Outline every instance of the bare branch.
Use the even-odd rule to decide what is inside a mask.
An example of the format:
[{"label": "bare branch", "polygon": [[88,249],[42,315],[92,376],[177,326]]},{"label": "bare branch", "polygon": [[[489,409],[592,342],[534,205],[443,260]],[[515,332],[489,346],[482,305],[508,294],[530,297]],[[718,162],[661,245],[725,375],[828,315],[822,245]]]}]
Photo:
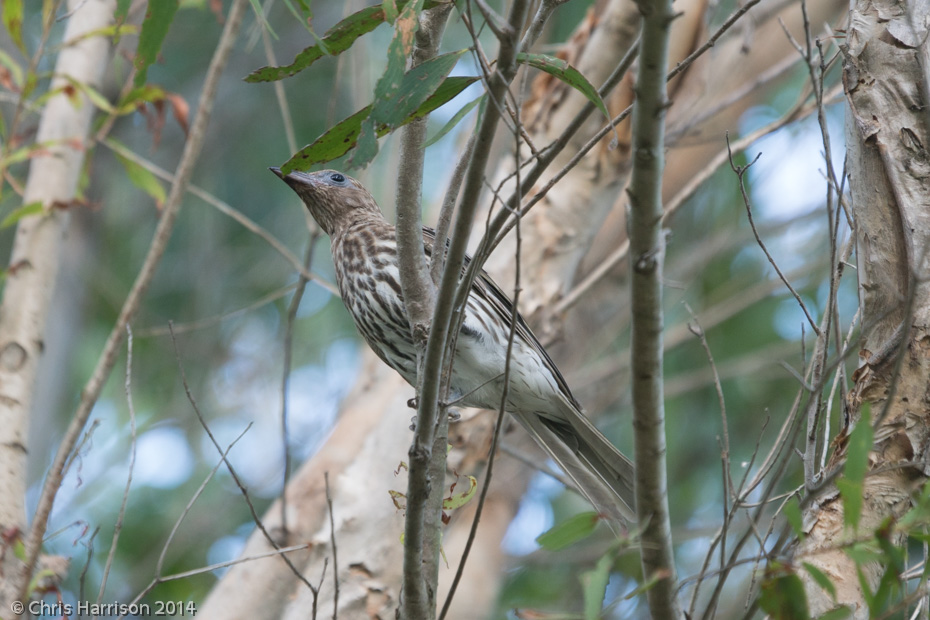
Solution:
[{"label": "bare branch", "polygon": [[674,15],[671,1],[653,2],[640,0],[637,4],[643,16],[641,55],[650,61],[640,63],[636,80],[633,116],[632,170],[629,191],[630,206],[629,225],[631,260],[632,335],[631,364],[636,370],[631,381],[636,472],[636,511],[641,533],[641,561],[644,575],[656,582],[646,593],[652,617],[673,619],[683,617],[676,596],[676,570],[673,552],[668,503],[664,414],[662,333],[664,328],[662,301],[664,242],[661,190],[665,158],[665,116],[668,105],[666,85],[670,28]]},{"label": "bare branch", "polygon": [[752,217],[751,201],[750,200],[744,184],[743,177],[748,170],[761,156],[761,151],[747,166],[738,166],[733,162],[732,153],[729,148],[729,141],[727,138],[729,160],[731,168],[737,176],[739,181],[740,189],[744,204],[746,208],[748,220],[752,229],[757,242],[779,277],[797,301],[804,313],[809,323],[816,334],[820,336],[820,330],[800,296],[785,276],[770,253],[759,235]]}]

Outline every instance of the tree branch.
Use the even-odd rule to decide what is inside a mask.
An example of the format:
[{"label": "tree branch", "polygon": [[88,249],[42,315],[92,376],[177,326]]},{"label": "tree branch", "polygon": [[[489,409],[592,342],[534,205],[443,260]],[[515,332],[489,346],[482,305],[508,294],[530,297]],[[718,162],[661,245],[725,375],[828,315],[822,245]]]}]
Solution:
[{"label": "tree branch", "polygon": [[664,167],[665,115],[668,105],[666,86],[670,27],[674,16],[671,1],[652,2],[641,0],[636,3],[644,18],[639,69],[636,80],[632,127],[633,132],[629,222],[630,227],[632,323],[631,367],[635,369],[631,378],[636,471],[636,511],[642,533],[641,562],[646,579],[657,579],[646,595],[654,618],[681,618],[682,614],[676,598],[676,578],[668,506],[663,381],[663,334],[662,281],[664,250],[661,189]]},{"label": "tree branch", "polygon": [[[442,498],[445,475],[447,423],[438,404],[421,397],[418,401],[417,428],[408,455],[407,510],[405,520],[403,591],[401,606],[405,618],[430,618],[435,616],[440,551]],[[428,115],[407,124],[401,134],[401,153],[396,192],[397,224],[396,228],[401,290],[417,353],[418,378],[425,377],[423,367],[431,317],[436,304],[436,287],[430,275],[424,249],[421,212],[424,153]],[[415,67],[436,56],[447,19],[452,7],[451,3],[420,14],[411,64]]]},{"label": "tree branch", "polygon": [[[460,323],[461,313],[454,314],[453,301],[463,292],[458,288],[467,243],[477,206],[484,184],[484,174],[500,114],[496,105],[488,105],[478,130],[472,157],[465,175],[465,182],[433,315],[420,377],[417,433],[414,446],[422,451],[433,444],[433,421],[437,420],[443,370],[452,359],[446,359],[452,326]],[[501,39],[497,70],[490,75],[488,97],[493,101],[501,101],[516,73],[517,40],[515,36]],[[422,520],[423,516],[410,513],[424,510],[422,498],[411,496],[410,491],[428,488],[427,470],[415,470],[410,464],[405,545],[416,545],[422,550],[423,533],[412,519]],[[410,579],[421,570],[418,553],[405,553],[405,590],[401,608],[401,617],[411,620],[435,616],[435,603],[429,606],[427,615],[418,615],[411,599]],[[528,5],[527,0],[514,0],[508,20],[514,34],[520,32],[525,19]],[[424,600],[424,593],[417,592],[420,601]],[[464,286],[465,296],[470,287]],[[411,461],[414,455],[412,446]]]}]

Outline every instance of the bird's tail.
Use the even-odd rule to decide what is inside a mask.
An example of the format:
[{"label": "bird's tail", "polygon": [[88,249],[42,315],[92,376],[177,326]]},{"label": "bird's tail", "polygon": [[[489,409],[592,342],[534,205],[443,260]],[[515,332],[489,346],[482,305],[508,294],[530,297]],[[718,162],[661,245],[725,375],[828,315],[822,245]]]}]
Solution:
[{"label": "bird's tail", "polygon": [[597,510],[606,517],[613,530],[619,531],[635,520],[634,470],[632,462],[612,445],[594,426],[586,417],[566,402],[566,407],[571,407],[571,411],[560,420],[529,414],[514,414],[517,419],[556,462]]}]

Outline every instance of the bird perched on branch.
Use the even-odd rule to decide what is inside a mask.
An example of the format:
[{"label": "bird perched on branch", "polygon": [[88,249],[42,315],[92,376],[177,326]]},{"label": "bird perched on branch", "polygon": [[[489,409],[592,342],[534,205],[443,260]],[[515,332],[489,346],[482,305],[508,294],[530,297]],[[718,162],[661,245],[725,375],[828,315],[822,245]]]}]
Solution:
[{"label": "bird perched on branch", "polygon": [[[508,341],[512,323],[517,322],[511,357],[506,408],[560,466],[601,514],[611,521],[623,523],[633,520],[633,466],[629,459],[623,455],[589,422],[556,366],[503,291],[482,271],[474,282],[467,301],[464,321],[457,339],[450,385],[450,397],[465,406],[496,410],[501,404]],[[330,236],[337,282],[344,302],[362,336],[379,357],[413,386],[417,385],[416,350],[401,291],[395,227],[387,221],[370,193],[357,181],[337,171],[327,170],[313,173],[293,172],[285,175],[277,168],[270,169],[297,193],[321,228]],[[432,229],[423,228],[425,252],[431,254],[435,239]]]}]

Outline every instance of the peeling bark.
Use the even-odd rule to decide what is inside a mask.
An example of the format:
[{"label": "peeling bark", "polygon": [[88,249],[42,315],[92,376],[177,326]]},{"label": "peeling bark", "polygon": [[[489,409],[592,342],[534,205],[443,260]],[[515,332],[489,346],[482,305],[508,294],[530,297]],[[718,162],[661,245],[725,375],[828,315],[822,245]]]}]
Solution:
[{"label": "peeling bark", "polygon": [[[926,51],[926,23],[913,24],[904,3],[889,1],[857,1],[850,12],[844,59],[844,83],[847,99],[846,130],[849,178],[856,229],[859,288],[864,338],[854,388],[846,399],[852,424],[859,422],[863,405],[869,404],[876,437],[869,463],[872,474],[865,478],[860,534],[871,534],[887,517],[898,518],[911,506],[911,494],[927,480],[927,450],[930,440],[930,281],[927,277],[930,264],[930,164],[926,148],[930,135],[922,85],[925,74],[918,57]],[[797,560],[811,563],[832,578],[836,586],[838,603],[852,607],[856,619],[870,615],[857,578],[856,565],[841,549],[857,535],[844,527],[842,502],[834,487],[830,486],[807,508],[804,517],[811,530],[797,548]],[[830,597],[803,572],[812,614],[817,615],[835,606]],[[837,447],[830,466],[840,466],[847,452],[848,426],[834,442]],[[863,567],[870,588],[874,589],[881,574],[880,566]],[[903,534],[895,534],[895,543],[903,543]],[[895,467],[915,460],[918,464]]]}]

